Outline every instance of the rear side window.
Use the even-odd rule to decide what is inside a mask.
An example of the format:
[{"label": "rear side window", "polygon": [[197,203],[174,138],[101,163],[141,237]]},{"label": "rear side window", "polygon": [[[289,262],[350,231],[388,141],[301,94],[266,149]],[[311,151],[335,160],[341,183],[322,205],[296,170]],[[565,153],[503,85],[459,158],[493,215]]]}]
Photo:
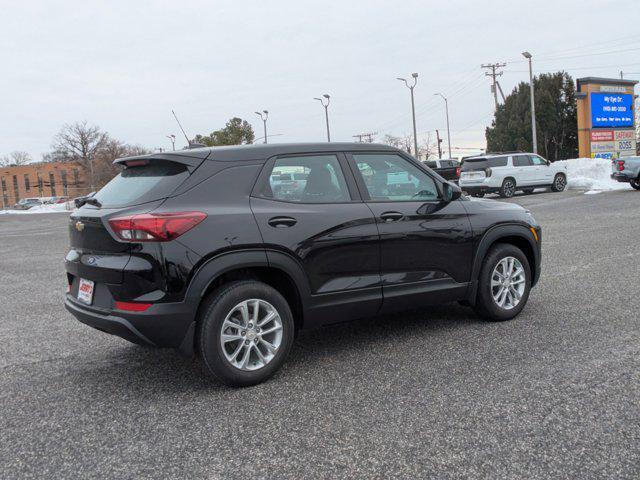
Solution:
[{"label": "rear side window", "polygon": [[437,163],[434,161],[428,161],[424,162],[426,166],[433,169],[433,168],[437,168]]},{"label": "rear side window", "polygon": [[351,201],[346,181],[337,157],[333,155],[314,155],[310,156],[276,158],[267,181],[262,189],[261,196],[277,200],[300,203],[338,203]]},{"label": "rear side window", "polygon": [[127,167],[96,193],[95,198],[105,207],[116,207],[134,205],[168,197],[189,175],[186,165],[167,161],[154,161],[144,165]]},{"label": "rear side window", "polygon": [[461,171],[465,171],[484,170],[488,168],[503,167],[507,166],[508,157],[495,157],[493,158],[479,157],[477,158],[469,158],[464,160],[461,167]]},{"label": "rear side window", "polygon": [[527,155],[517,155],[513,157],[514,166],[517,167],[531,166],[532,164],[530,157]]}]

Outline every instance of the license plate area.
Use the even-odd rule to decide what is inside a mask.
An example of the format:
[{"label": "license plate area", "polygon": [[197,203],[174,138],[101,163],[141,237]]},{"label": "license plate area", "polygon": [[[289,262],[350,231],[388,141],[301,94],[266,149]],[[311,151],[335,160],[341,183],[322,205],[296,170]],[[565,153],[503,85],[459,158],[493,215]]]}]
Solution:
[{"label": "license plate area", "polygon": [[93,281],[81,278],[79,282],[77,298],[79,302],[83,303],[87,305],[91,305],[93,301],[94,290],[95,284]]}]

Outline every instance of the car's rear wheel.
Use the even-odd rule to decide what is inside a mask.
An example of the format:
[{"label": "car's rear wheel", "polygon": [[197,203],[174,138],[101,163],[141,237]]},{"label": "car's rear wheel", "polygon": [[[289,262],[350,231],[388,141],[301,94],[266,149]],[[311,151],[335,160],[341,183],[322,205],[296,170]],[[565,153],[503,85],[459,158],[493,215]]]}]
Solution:
[{"label": "car's rear wheel", "polygon": [[640,190],[640,176],[636,178],[631,180],[630,179],[630,184],[632,187],[633,188],[637,190]]},{"label": "car's rear wheel", "polygon": [[551,189],[554,192],[562,192],[566,187],[566,179],[565,175],[561,174],[557,174],[554,179]]},{"label": "car's rear wheel", "polygon": [[268,285],[257,281],[241,281],[226,285],[217,290],[207,298],[203,306],[199,320],[199,347],[200,353],[209,372],[216,378],[227,385],[239,387],[253,385],[264,381],[270,377],[281,367],[291,348],[294,337],[294,323],[289,305],[279,292]]},{"label": "car's rear wheel", "polygon": [[511,319],[518,315],[527,303],[531,285],[531,272],[529,263],[526,256],[520,249],[510,244],[499,243],[493,246],[484,259],[478,282],[478,290],[475,308],[478,314],[488,320],[495,321],[502,321]]},{"label": "car's rear wheel", "polygon": [[503,182],[499,192],[500,196],[504,198],[511,198],[515,194],[516,188],[516,184],[514,179],[510,178],[506,178]]}]

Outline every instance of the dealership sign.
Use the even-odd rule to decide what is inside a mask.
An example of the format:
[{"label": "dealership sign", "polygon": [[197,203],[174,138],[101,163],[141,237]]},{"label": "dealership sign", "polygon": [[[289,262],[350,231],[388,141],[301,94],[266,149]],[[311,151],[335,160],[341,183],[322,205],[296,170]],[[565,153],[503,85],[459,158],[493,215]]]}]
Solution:
[{"label": "dealership sign", "polygon": [[633,127],[634,122],[633,117],[633,94],[621,94],[597,92],[590,94],[591,104],[591,119],[593,128],[629,127]]}]

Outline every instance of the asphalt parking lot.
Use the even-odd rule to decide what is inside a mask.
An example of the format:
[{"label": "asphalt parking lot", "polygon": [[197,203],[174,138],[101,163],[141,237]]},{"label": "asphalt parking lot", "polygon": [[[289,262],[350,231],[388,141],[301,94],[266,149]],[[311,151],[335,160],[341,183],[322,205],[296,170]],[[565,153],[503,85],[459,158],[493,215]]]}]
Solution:
[{"label": "asphalt parking lot", "polygon": [[591,195],[573,192],[519,196],[511,200],[530,208],[543,227],[543,275],[522,315],[508,323],[484,323],[470,310],[454,304],[397,316],[369,319],[301,334],[284,369],[271,382],[247,389],[231,390],[207,378],[201,365],[172,351],[142,348],[91,329],[74,320],[62,306],[66,282],[62,264],[67,247],[66,214],[0,216],[0,478],[343,478],[639,478],[640,470],[640,193],[631,190]]}]

